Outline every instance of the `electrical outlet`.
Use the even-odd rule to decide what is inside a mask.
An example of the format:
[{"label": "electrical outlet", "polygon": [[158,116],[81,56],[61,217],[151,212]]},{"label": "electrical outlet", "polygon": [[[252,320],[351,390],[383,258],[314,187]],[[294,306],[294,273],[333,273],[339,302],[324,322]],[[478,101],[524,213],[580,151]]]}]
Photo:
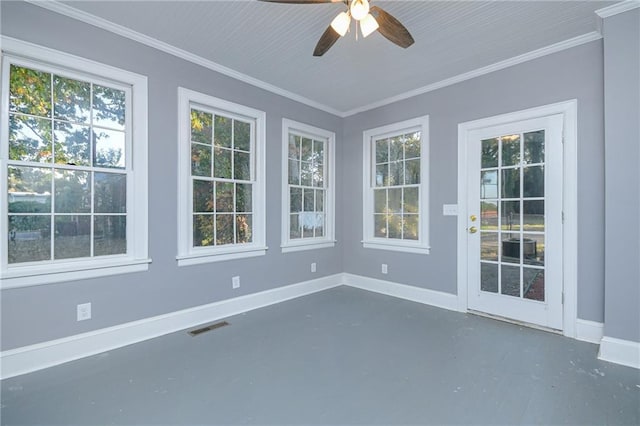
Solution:
[{"label": "electrical outlet", "polygon": [[81,321],[91,319],[91,303],[85,303],[83,304],[78,304],[77,307],[77,321]]},{"label": "electrical outlet", "polygon": [[387,264],[382,264],[381,270],[382,274],[387,274],[388,272],[388,268]]},{"label": "electrical outlet", "polygon": [[239,288],[240,286],[240,278],[239,276],[236,276],[232,277],[232,288],[235,289]]},{"label": "electrical outlet", "polygon": [[316,272],[317,268],[317,266],[315,262],[311,263],[311,272],[314,273]]}]

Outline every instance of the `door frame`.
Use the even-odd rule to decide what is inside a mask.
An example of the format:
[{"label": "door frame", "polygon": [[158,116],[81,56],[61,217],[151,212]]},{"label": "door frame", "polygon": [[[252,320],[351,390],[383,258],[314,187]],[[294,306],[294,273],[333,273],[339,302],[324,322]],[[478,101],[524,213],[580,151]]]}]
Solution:
[{"label": "door frame", "polygon": [[563,258],[562,268],[563,294],[563,335],[576,339],[577,307],[577,251],[578,247],[577,232],[577,99],[567,101],[561,102],[461,123],[458,126],[458,210],[457,233],[457,288],[458,310],[462,312],[468,312],[468,278],[467,237],[468,216],[467,195],[467,170],[469,133],[473,130],[552,115],[561,114],[563,118],[563,192],[562,206],[563,216],[562,248]]}]

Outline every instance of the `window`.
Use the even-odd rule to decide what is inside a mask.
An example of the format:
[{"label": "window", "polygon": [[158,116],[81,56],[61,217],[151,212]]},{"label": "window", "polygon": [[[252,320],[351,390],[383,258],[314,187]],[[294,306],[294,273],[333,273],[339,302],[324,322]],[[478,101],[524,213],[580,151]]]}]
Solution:
[{"label": "window", "polygon": [[428,132],[428,116],[414,119],[370,130],[364,131],[364,186],[363,190],[364,206],[363,228],[364,232],[363,247],[372,248],[421,253],[429,253],[428,236],[427,180]]},{"label": "window", "polygon": [[335,246],[334,231],[334,152],[335,134],[331,132],[301,123],[283,119],[283,186],[282,251],[285,252],[325,247]]},{"label": "window", "polygon": [[264,127],[265,113],[243,106],[185,89],[179,88],[180,123],[179,194],[179,252],[177,257],[179,266],[265,254],[264,150],[265,140]]},{"label": "window", "polygon": [[[3,40],[2,97],[2,150],[0,156],[2,167],[2,225],[3,233],[2,276],[3,288],[37,284],[143,270],[147,269],[147,260],[146,127],[146,78],[141,76],[69,55],[14,40]],[[20,57],[11,54],[20,51]]]}]

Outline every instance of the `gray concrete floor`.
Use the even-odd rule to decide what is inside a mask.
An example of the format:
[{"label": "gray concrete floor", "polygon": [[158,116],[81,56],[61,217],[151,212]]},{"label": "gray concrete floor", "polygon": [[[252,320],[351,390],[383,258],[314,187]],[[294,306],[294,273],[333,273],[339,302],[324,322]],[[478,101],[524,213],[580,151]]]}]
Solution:
[{"label": "gray concrete floor", "polygon": [[575,341],[561,336],[475,316],[456,313],[346,287],[341,287],[226,319],[231,325],[194,337],[181,332],[15,378],[2,381],[2,424],[128,425],[299,424],[417,424],[640,424],[640,371],[596,360],[597,345]]}]

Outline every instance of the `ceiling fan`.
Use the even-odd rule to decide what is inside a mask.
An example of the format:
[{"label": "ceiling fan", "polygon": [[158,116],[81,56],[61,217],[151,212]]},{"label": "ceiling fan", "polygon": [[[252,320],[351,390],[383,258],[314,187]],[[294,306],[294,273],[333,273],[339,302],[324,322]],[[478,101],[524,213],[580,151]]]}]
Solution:
[{"label": "ceiling fan", "polygon": [[409,32],[396,18],[377,6],[370,6],[368,0],[260,0],[260,1],[276,3],[297,4],[345,3],[347,10],[337,15],[320,38],[313,53],[314,56],[321,56],[328,51],[339,38],[345,35],[349,28],[352,17],[356,22],[356,26],[359,24],[363,37],[366,37],[377,30],[386,38],[398,46],[406,48],[413,44],[414,40]]}]

